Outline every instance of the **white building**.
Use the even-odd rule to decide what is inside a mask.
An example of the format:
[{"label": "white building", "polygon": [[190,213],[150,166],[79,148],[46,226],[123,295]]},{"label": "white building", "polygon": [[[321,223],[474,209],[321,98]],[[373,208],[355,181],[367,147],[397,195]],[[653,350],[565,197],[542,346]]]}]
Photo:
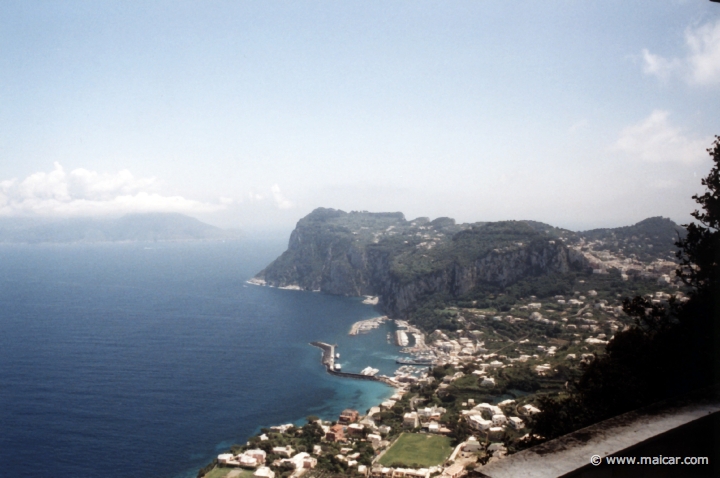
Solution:
[{"label": "white building", "polygon": [[270,468],[263,466],[261,467],[260,467],[254,472],[253,476],[259,478],[275,478],[275,474]]},{"label": "white building", "polygon": [[488,431],[488,437],[491,439],[497,439],[501,438],[505,430],[501,427],[491,427]]},{"label": "white building", "polygon": [[305,452],[302,452],[295,455],[291,458],[283,460],[283,462],[292,464],[296,470],[306,469],[310,469],[315,467],[317,463],[317,459],[313,457],[309,454]]},{"label": "white building", "polygon": [[492,418],[492,422],[494,426],[501,426],[506,424],[507,423],[507,419],[504,414],[494,414]]},{"label": "white building", "polygon": [[520,430],[524,428],[525,426],[523,421],[518,417],[511,417],[507,420],[509,421],[509,425],[516,430]]},{"label": "white building", "polygon": [[375,434],[368,434],[367,436],[367,440],[371,442],[373,446],[379,446],[382,440],[382,436]]},{"label": "white building", "polygon": [[434,407],[427,407],[419,409],[417,411],[418,416],[422,418],[439,419],[446,411],[446,409],[442,407],[438,407],[432,406]]},{"label": "white building", "polygon": [[272,450],[273,453],[282,456],[289,458],[292,456],[295,450],[291,447],[289,445],[285,447],[274,447]]},{"label": "white building", "polygon": [[409,412],[404,414],[403,421],[403,426],[411,428],[416,428],[419,426],[419,422],[418,415],[416,412]]},{"label": "white building", "polygon": [[480,444],[477,439],[473,436],[469,437],[463,446],[463,451],[466,452],[470,453],[479,451],[481,447]]},{"label": "white building", "polygon": [[416,469],[404,468],[396,468],[392,474],[393,478],[405,477],[412,478],[429,478],[430,474],[429,469],[425,468]]},{"label": "white building", "polygon": [[465,471],[465,467],[461,464],[454,464],[446,468],[440,476],[440,478],[457,478],[463,475]]},{"label": "white building", "polygon": [[481,415],[469,415],[467,419],[468,423],[470,427],[477,430],[482,431],[488,430],[492,425],[492,421],[484,419]]}]

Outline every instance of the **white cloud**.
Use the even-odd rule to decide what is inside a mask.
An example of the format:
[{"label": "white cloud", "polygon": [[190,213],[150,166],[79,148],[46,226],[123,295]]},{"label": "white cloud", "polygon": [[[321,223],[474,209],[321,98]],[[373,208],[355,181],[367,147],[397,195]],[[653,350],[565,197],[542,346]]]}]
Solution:
[{"label": "white cloud", "polygon": [[706,148],[712,142],[712,138],[692,138],[686,135],[681,129],[671,125],[668,120],[669,112],[660,110],[655,110],[645,119],[637,124],[626,127],[621,132],[618,140],[613,147],[614,150],[621,151],[633,158],[648,162],[680,162],[689,163],[707,158]]},{"label": "white cloud", "polygon": [[688,83],[703,85],[720,84],[720,18],[714,23],[707,23],[694,28],[688,28],[685,33],[685,44],[687,52],[685,58],[677,58],[667,59],[659,55],[652,54],[646,49],[642,50],[643,60],[643,71],[648,74],[664,78],[677,74],[684,78]]},{"label": "white cloud", "polygon": [[142,212],[164,212],[195,213],[211,212],[226,208],[228,203],[222,201],[218,204],[206,203],[185,198],[181,196],[168,196],[161,194],[157,181],[153,178],[136,178],[127,170],[102,174],[84,169],[76,169],[67,174],[60,164],[54,163],[54,170],[48,173],[40,172],[32,174],[21,181],[14,179],[0,182],[0,216],[35,215],[78,216],[120,214]]},{"label": "white cloud", "polygon": [[703,84],[720,83],[720,18],[714,25],[710,24],[706,24],[693,31],[686,34],[686,42],[691,52],[688,61],[691,67],[692,80],[696,83]]},{"label": "white cloud", "polygon": [[281,192],[280,188],[278,184],[274,184],[271,189],[272,194],[277,207],[280,209],[290,209],[294,207],[294,204],[285,197]]},{"label": "white cloud", "polygon": [[660,56],[651,53],[646,49],[642,49],[643,63],[643,69],[644,73],[657,76],[664,79],[668,77],[673,73],[679,70],[682,66],[682,62],[677,59],[668,60]]}]

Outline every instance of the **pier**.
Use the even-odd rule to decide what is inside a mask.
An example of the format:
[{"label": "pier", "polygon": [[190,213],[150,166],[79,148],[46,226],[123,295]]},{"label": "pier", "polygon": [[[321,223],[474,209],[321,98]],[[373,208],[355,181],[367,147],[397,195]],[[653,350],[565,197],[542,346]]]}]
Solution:
[{"label": "pier", "polygon": [[310,345],[322,349],[322,354],[321,363],[325,366],[328,373],[336,376],[355,379],[364,380],[379,381],[396,388],[400,385],[386,376],[375,376],[365,375],[358,373],[353,373],[338,371],[334,369],[335,363],[335,347],[337,346],[321,342],[311,342]]},{"label": "pier", "polygon": [[387,320],[387,316],[382,316],[355,322],[352,326],[349,335],[357,335],[361,333],[365,333],[369,332],[374,329],[378,328],[381,324]]}]

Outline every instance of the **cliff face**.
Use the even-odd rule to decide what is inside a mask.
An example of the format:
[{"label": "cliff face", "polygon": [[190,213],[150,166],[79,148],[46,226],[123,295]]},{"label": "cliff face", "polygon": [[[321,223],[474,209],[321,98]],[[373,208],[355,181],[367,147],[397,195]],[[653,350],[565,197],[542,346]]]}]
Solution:
[{"label": "cliff face", "polygon": [[382,227],[390,227],[394,225],[403,225],[407,222],[401,213],[389,214],[353,213],[321,208],[300,220],[289,238],[288,250],[255,277],[266,281],[268,285],[281,287],[295,284],[305,290],[321,291],[332,294],[355,296],[374,294],[371,284],[372,267],[368,264],[367,245],[373,241],[372,233]]},{"label": "cliff face", "polygon": [[530,275],[560,273],[586,266],[584,258],[568,249],[546,225],[519,221],[465,225],[456,225],[452,219],[441,218],[431,222],[425,217],[408,222],[401,213],[374,213],[360,212],[347,213],[330,209],[318,209],[300,221],[291,235],[287,251],[255,277],[274,287],[297,285],[303,289],[350,296],[380,295],[380,307],[393,316],[400,317],[421,297],[439,292],[459,296],[486,282],[504,286]]},{"label": "cliff face", "polygon": [[440,292],[447,293],[454,297],[461,296],[481,284],[488,283],[504,286],[509,285],[524,277],[554,273],[566,273],[573,267],[583,267],[584,259],[574,255],[563,245],[552,244],[548,241],[537,241],[536,243],[509,251],[493,251],[466,264],[456,262],[447,267],[430,274],[418,276],[415,280],[405,283],[390,279],[380,282],[378,293],[386,310],[390,313],[400,315],[423,296]]}]

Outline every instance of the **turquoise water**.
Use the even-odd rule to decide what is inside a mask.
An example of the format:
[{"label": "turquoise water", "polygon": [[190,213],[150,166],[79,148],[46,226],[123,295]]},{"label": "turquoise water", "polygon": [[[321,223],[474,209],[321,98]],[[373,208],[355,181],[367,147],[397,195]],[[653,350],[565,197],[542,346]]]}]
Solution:
[{"label": "turquoise water", "polygon": [[347,336],[353,322],[379,315],[374,309],[357,299],[247,285],[246,281],[282,251],[284,245],[248,242],[193,244],[141,244],[62,246],[0,246],[0,461],[4,476],[194,477],[198,469],[233,443],[242,443],[261,427],[301,421],[310,413],[333,420],[347,406],[364,411],[392,394],[392,389],[380,383],[339,378],[327,374],[320,363],[320,350],[307,344],[315,340],[338,344],[343,370],[358,371],[369,365],[391,374],[399,349],[385,340],[392,323],[366,335]]}]

